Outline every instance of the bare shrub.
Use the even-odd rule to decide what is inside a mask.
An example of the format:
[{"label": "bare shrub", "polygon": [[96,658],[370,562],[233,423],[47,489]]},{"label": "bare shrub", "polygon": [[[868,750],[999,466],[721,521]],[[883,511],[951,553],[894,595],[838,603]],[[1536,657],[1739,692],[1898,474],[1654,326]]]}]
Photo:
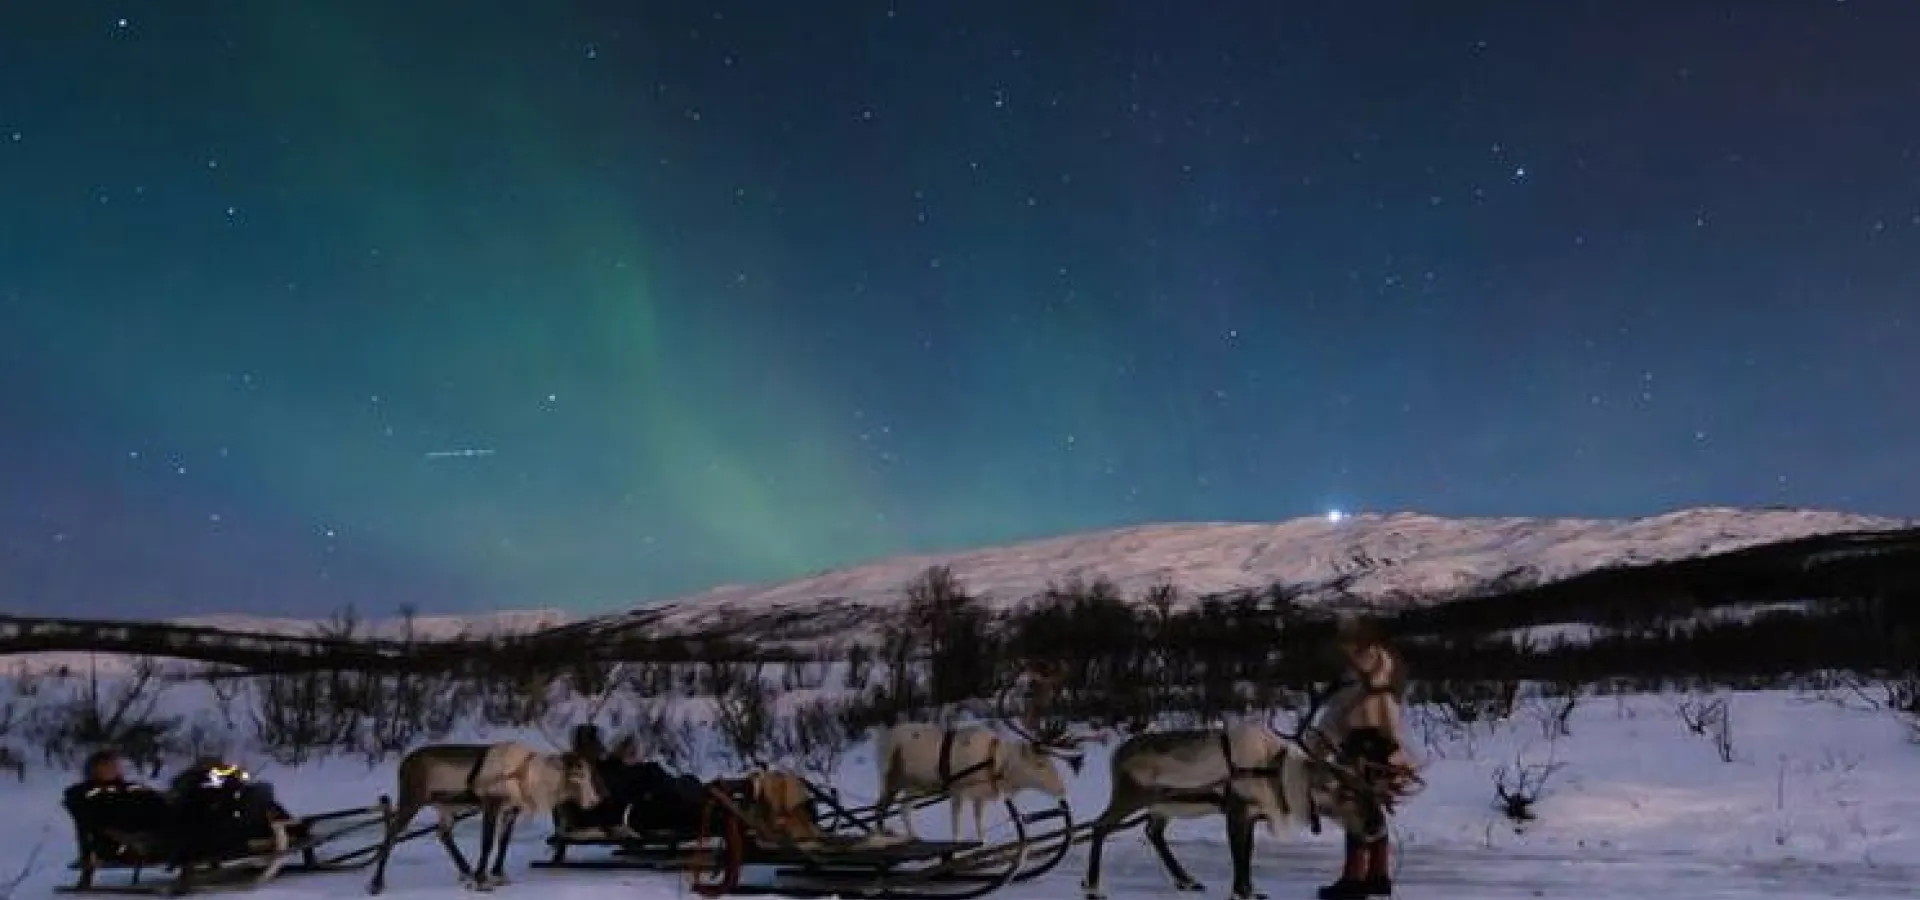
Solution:
[{"label": "bare shrub", "polygon": [[492,727],[513,728],[527,727],[545,720],[553,705],[551,674],[525,668],[510,668],[488,674],[468,686],[481,724]]},{"label": "bare shrub", "polygon": [[1478,758],[1478,732],[1468,724],[1461,722],[1449,707],[1428,704],[1410,705],[1407,709],[1408,719],[1427,750],[1436,758],[1447,758],[1451,749],[1458,748],[1460,758],[1470,760]]},{"label": "bare shrub", "polygon": [[34,711],[28,730],[39,743],[46,763],[70,766],[86,753],[109,747],[156,778],[164,763],[169,734],[179,720],[154,715],[162,693],[159,662],[143,656],[134,660],[125,678],[115,679],[111,688],[95,667],[91,668],[77,695],[59,703],[44,705]]},{"label": "bare shrub", "polygon": [[634,733],[649,757],[670,768],[689,773],[707,775],[713,753],[709,752],[715,742],[715,730],[712,726],[675,715],[667,704],[659,704],[638,715],[635,722]]},{"label": "bare shrub", "polygon": [[1571,736],[1570,718],[1577,709],[1587,687],[1576,681],[1560,681],[1543,685],[1541,691],[1529,704],[1529,710],[1540,727],[1543,739],[1552,740]]},{"label": "bare shrub", "polygon": [[853,742],[853,736],[845,727],[841,717],[841,705],[827,700],[818,700],[799,706],[789,715],[779,720],[772,736],[774,755],[788,765],[811,777],[817,783],[830,785],[836,781],[840,765]]},{"label": "bare shrub", "polygon": [[1504,764],[1498,767],[1493,776],[1496,803],[1495,808],[1518,828],[1537,819],[1536,805],[1546,794],[1549,782],[1565,765],[1555,759],[1555,743],[1549,740],[1546,760],[1538,763],[1529,763],[1524,760],[1524,754],[1517,753],[1511,765]]},{"label": "bare shrub", "polygon": [[1845,708],[1887,713],[1906,727],[1912,740],[1920,744],[1920,671],[1898,673],[1890,677],[1868,678],[1849,674],[1835,679],[1835,683],[1822,691],[1820,696]]},{"label": "bare shrub", "polygon": [[782,688],[786,691],[808,691],[817,690],[824,686],[830,666],[830,660],[823,655],[808,659],[792,661],[782,666]]},{"label": "bare shrub", "polygon": [[619,672],[626,690],[642,698],[652,698],[673,695],[676,684],[676,663],[660,661],[646,661],[626,664]]},{"label": "bare shrub", "polygon": [[347,732],[342,713],[336,706],[332,680],[327,673],[317,670],[278,673],[264,676],[257,681],[256,705],[253,713],[254,735],[260,750],[276,762],[291,766],[299,765],[326,753],[339,743]]},{"label": "bare shrub", "polygon": [[1705,738],[1712,744],[1719,759],[1723,762],[1730,763],[1735,759],[1735,752],[1729,703],[1726,698],[1694,696],[1680,701],[1675,706],[1676,713],[1691,733]]},{"label": "bare shrub", "polygon": [[214,711],[218,714],[223,724],[230,729],[237,726],[235,714],[238,701],[246,686],[244,681],[235,676],[235,671],[218,667],[209,667],[201,671],[200,681],[207,689],[213,700]]},{"label": "bare shrub", "polygon": [[873,651],[863,644],[853,644],[848,650],[842,683],[845,688],[851,691],[863,691],[869,687],[873,677],[876,660]]},{"label": "bare shrub", "polygon": [[192,717],[183,727],[177,729],[173,744],[181,756],[190,759],[209,757],[226,757],[232,748],[230,731],[216,715],[211,716],[204,713]]},{"label": "bare shrub", "polygon": [[1519,693],[1519,682],[1514,680],[1477,680],[1473,681],[1443,681],[1426,683],[1423,687],[1426,695],[1423,700],[1442,709],[1457,723],[1468,726],[1476,724],[1502,721],[1513,714]]},{"label": "bare shrub", "polygon": [[775,722],[775,691],[760,678],[757,669],[733,681],[728,692],[714,697],[715,726],[723,743],[723,748],[742,767],[756,769],[768,767]]}]

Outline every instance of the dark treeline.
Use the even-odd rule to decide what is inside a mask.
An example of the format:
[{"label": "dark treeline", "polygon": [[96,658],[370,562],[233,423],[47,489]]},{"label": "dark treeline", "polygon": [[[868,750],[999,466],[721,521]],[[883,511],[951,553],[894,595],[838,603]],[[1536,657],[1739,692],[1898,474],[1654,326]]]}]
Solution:
[{"label": "dark treeline", "polygon": [[[1332,641],[1336,612],[1288,587],[1188,599],[1167,586],[1129,597],[1104,580],[1061,584],[1009,610],[975,598],[949,570],[934,567],[903,588],[903,603],[856,642],[768,651],[739,638],[645,635],[634,641],[586,629],[494,639],[429,640],[407,628],[387,641],[402,651],[371,668],[304,655],[267,669],[230,664],[198,672],[212,701],[190,715],[162,713],[157,694],[178,680],[144,657],[129,677],[108,681],[89,673],[15,674],[9,690],[34,712],[17,723],[0,714],[0,764],[27,754],[6,744],[10,731],[51,763],[70,764],[91,746],[117,746],[154,765],[168,755],[193,756],[242,738],[290,766],[324,754],[348,753],[373,763],[465,727],[535,728],[558,735],[581,718],[633,729],[660,753],[697,765],[717,744],[741,767],[776,759],[806,759],[824,771],[870,725],[966,710],[1050,727],[1078,723],[1135,729],[1297,709],[1339,672]],[[1571,698],[1586,693],[1725,687],[1838,689],[1920,724],[1920,597],[1901,586],[1849,583],[1839,597],[1807,591],[1789,603],[1769,595],[1758,605],[1674,603],[1671,591],[1559,611],[1560,620],[1537,607],[1518,623],[1485,618],[1485,604],[1472,621],[1435,615],[1431,607],[1371,612],[1407,661],[1412,698],[1461,723],[1505,718],[1523,694]],[[368,632],[350,611],[325,624],[316,637],[349,644]],[[706,721],[685,721],[683,698],[705,698]]]}]

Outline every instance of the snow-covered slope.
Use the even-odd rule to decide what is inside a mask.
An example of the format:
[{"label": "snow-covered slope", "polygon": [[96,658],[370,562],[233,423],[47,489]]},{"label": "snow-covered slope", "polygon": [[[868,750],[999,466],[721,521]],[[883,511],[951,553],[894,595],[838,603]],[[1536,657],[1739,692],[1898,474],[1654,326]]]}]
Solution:
[{"label": "snow-covered slope", "polygon": [[1130,597],[1159,584],[1172,584],[1187,598],[1283,583],[1301,590],[1304,602],[1385,604],[1434,602],[1555,581],[1601,568],[1673,561],[1817,535],[1911,527],[1906,520],[1825,511],[1700,508],[1640,519],[1502,518],[1450,519],[1412,513],[1305,518],[1276,523],[1212,523],[1148,525],[949,554],[900,557],[778,584],[727,586],[575,626],[596,631],[643,625],[677,632],[740,627],[751,635],[802,638],[841,634],[871,619],[871,610],[901,603],[904,586],[931,566],[949,565],[970,593],[1004,609],[1059,583],[1105,577]]},{"label": "snow-covered slope", "polygon": [[[573,616],[562,609],[535,609],[452,615],[419,615],[408,621],[400,617],[370,618],[356,622],[355,636],[394,639],[401,639],[410,630],[415,637],[429,640],[526,634],[565,624],[573,620]],[[307,636],[322,632],[334,633],[338,623],[303,619],[217,614],[174,619],[176,624],[264,634]]]}]

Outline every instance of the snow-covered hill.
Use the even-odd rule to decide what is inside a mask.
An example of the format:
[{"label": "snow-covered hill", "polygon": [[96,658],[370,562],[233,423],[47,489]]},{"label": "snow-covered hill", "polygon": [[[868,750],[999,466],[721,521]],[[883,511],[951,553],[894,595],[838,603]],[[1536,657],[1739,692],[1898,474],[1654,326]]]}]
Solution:
[{"label": "snow-covered hill", "polygon": [[1810,510],[1699,508],[1639,519],[1505,518],[1450,519],[1412,513],[1305,518],[1275,523],[1211,523],[1147,525],[949,554],[900,557],[778,584],[728,586],[572,626],[595,631],[643,626],[681,632],[736,627],[751,635],[803,640],[833,635],[844,637],[874,619],[871,611],[901,603],[904,586],[931,566],[948,565],[972,594],[1004,609],[1056,584],[1105,577],[1131,597],[1159,584],[1172,584],[1187,598],[1283,583],[1299,589],[1307,603],[1421,604],[1541,584],[1603,568],[1668,562],[1818,535],[1911,527],[1909,520]]},{"label": "snow-covered hill", "polygon": [[[1543,584],[1604,568],[1668,562],[1826,534],[1914,528],[1914,521],[1811,510],[1702,508],[1637,519],[1503,518],[1450,519],[1412,513],[1303,518],[1277,523],[1190,523],[1145,525],[955,553],[898,557],[781,583],[725,586],[603,617],[579,619],[554,609],[418,617],[412,622],[416,635],[429,639],[575,629],[592,633],[733,631],[741,636],[799,644],[871,636],[884,611],[903,603],[905,586],[932,566],[950,566],[970,593],[1005,609],[1056,585],[1105,577],[1130,597],[1161,584],[1173,585],[1184,600],[1281,583],[1296,589],[1304,602],[1330,604],[1428,604]],[[205,614],[177,622],[253,633],[313,635],[328,625],[310,620]],[[402,621],[388,618],[363,622],[359,635],[398,638]],[[82,664],[85,654],[36,654],[32,666]]]}]

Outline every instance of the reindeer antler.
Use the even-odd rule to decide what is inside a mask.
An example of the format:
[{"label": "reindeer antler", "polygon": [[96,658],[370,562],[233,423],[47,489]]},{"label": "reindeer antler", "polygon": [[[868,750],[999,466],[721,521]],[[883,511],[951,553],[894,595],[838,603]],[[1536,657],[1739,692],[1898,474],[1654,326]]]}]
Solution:
[{"label": "reindeer antler", "polygon": [[995,711],[1003,724],[1022,738],[1036,747],[1051,748],[1062,751],[1072,750],[1076,745],[1091,738],[1074,736],[1065,722],[1039,719],[1036,730],[1029,730],[1007,709],[1007,697],[1019,680],[1017,676],[1004,685],[996,696]]},{"label": "reindeer antler", "polygon": [[1324,688],[1308,690],[1308,707],[1298,718],[1290,738],[1295,743],[1305,747],[1306,733],[1313,728],[1313,721],[1332,697],[1342,686],[1337,679],[1328,682]]},{"label": "reindeer antler", "polygon": [[1001,689],[996,696],[994,707],[996,714],[1003,724],[1022,738],[1032,743],[1040,743],[1036,736],[1018,723],[1017,719],[1008,712],[1007,705],[1007,697],[1019,680],[1018,676],[1008,681]]}]

